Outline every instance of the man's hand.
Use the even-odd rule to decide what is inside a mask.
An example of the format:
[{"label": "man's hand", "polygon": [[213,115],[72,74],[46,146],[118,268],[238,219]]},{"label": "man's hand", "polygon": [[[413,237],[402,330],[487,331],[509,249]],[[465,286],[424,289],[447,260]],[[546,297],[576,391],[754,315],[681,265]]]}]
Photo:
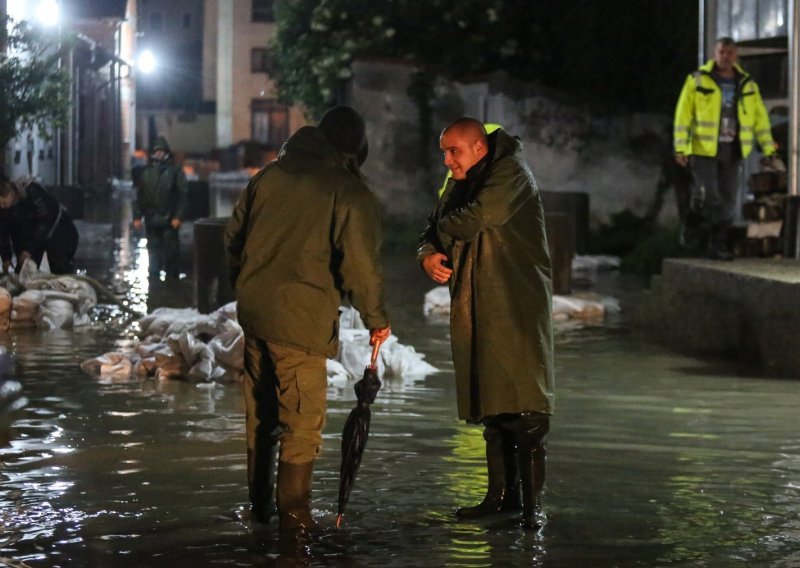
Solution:
[{"label": "man's hand", "polygon": [[177,230],[178,229],[179,229],[182,224],[182,222],[180,219],[173,217],[170,222],[172,228]]},{"label": "man's hand", "polygon": [[428,274],[431,279],[438,283],[443,284],[449,280],[452,274],[452,270],[443,264],[448,261],[447,256],[441,253],[433,253],[423,258],[422,263],[423,270]]},{"label": "man's hand", "polygon": [[676,153],[674,156],[675,161],[678,165],[682,167],[686,167],[688,163],[688,156],[684,154]]},{"label": "man's hand", "polygon": [[135,218],[137,219],[133,219],[132,224],[133,228],[136,230],[140,230],[142,227],[142,220],[139,218]]},{"label": "man's hand", "polygon": [[382,343],[388,339],[391,334],[391,330],[390,326],[383,328],[375,328],[370,330],[370,339],[369,344],[374,345],[378,342]]}]

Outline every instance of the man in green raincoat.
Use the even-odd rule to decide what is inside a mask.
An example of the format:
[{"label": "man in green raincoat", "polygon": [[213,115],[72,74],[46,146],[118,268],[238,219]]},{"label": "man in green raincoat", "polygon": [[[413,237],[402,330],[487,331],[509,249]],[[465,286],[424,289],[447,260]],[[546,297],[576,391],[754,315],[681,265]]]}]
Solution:
[{"label": "man in green raincoat", "polygon": [[245,393],[249,490],[253,516],[261,523],[268,522],[272,514],[273,448],[278,444],[277,507],[281,531],[304,532],[317,527],[310,510],[311,488],[314,463],[320,453],[325,420],[327,384],[326,359],[336,356],[339,342],[339,308],[344,301],[357,309],[370,332],[370,342],[383,341],[391,335],[384,304],[379,249],[381,240],[380,205],[359,172],[368,152],[364,119],[352,108],[338,105],[324,114],[318,126],[303,126],[285,142],[277,158],[256,174],[240,197],[224,234],[231,281],[236,291],[238,320],[245,334]]},{"label": "man in green raincoat", "polygon": [[165,138],[157,137],[151,149],[150,161],[138,180],[137,187],[137,197],[134,204],[133,219],[134,228],[141,229],[143,221],[146,231],[149,262],[149,273],[152,278],[159,278],[161,271],[170,276],[176,276],[179,271],[179,230],[183,222],[187,205],[188,183],[182,168],[175,164],[169,144]]},{"label": "man in green raincoat", "polygon": [[437,283],[449,283],[451,298],[451,337],[456,379],[459,418],[484,425],[489,490],[478,506],[460,508],[456,514],[463,518],[477,517],[520,508],[520,487],[522,492],[523,527],[539,528],[539,499],[544,484],[546,441],[554,400],[551,269],[541,199],[534,177],[520,156],[521,142],[500,128],[488,136],[481,121],[464,116],[443,129],[439,144],[452,175],[420,240],[418,259],[424,271]]}]

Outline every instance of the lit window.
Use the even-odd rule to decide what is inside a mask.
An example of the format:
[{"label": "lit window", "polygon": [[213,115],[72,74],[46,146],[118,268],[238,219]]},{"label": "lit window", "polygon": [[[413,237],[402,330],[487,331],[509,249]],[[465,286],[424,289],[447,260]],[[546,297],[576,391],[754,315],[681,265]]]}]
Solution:
[{"label": "lit window", "polygon": [[278,149],[289,135],[289,116],[288,107],[273,100],[263,99],[252,99],[251,104],[252,120],[251,124],[252,130],[252,139],[268,146],[272,149]]}]

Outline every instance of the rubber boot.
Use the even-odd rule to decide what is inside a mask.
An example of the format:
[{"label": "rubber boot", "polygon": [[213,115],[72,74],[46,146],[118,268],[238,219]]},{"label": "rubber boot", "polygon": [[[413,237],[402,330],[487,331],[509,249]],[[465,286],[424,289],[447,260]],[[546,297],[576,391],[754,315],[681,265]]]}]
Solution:
[{"label": "rubber boot", "polygon": [[521,526],[526,529],[538,530],[543,526],[539,519],[541,512],[541,495],[545,484],[546,454],[546,436],[549,429],[549,418],[546,414],[534,413],[521,415],[516,433],[517,437],[517,451],[522,491],[522,511]]},{"label": "rubber boot", "polygon": [[276,509],[273,497],[275,461],[275,445],[270,445],[256,450],[247,450],[248,465],[248,482],[252,516],[255,521],[265,524],[269,523]]},{"label": "rubber boot", "polygon": [[462,518],[473,518],[496,514],[503,511],[519,509],[519,478],[517,474],[515,439],[499,427],[487,425],[484,432],[484,437],[486,441],[486,455],[488,479],[487,492],[482,502],[475,506],[458,508],[455,515]]},{"label": "rubber boot", "polygon": [[311,490],[311,484],[314,465],[314,461],[298,464],[280,461],[278,469],[277,502],[279,517],[279,527],[281,531],[307,532],[315,530],[319,527],[312,517],[310,510]]}]

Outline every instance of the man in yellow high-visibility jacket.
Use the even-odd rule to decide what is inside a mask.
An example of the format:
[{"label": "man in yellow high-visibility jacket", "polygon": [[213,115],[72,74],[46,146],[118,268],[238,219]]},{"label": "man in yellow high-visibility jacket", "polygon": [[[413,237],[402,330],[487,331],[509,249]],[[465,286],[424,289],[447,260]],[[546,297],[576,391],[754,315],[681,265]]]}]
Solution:
[{"label": "man in yellow high-visibility jacket", "polygon": [[702,220],[709,225],[708,257],[716,259],[730,260],[734,257],[727,248],[727,234],[734,217],[741,161],[751,153],[755,139],[765,156],[772,156],[776,150],[771,131],[768,115],[756,83],[739,65],[737,47],[733,39],[725,37],[716,41],[714,57],[686,78],[675,112],[674,127],[674,149],[676,162],[682,166],[690,166],[694,181],[691,209],[686,229],[691,229],[692,220]]}]

